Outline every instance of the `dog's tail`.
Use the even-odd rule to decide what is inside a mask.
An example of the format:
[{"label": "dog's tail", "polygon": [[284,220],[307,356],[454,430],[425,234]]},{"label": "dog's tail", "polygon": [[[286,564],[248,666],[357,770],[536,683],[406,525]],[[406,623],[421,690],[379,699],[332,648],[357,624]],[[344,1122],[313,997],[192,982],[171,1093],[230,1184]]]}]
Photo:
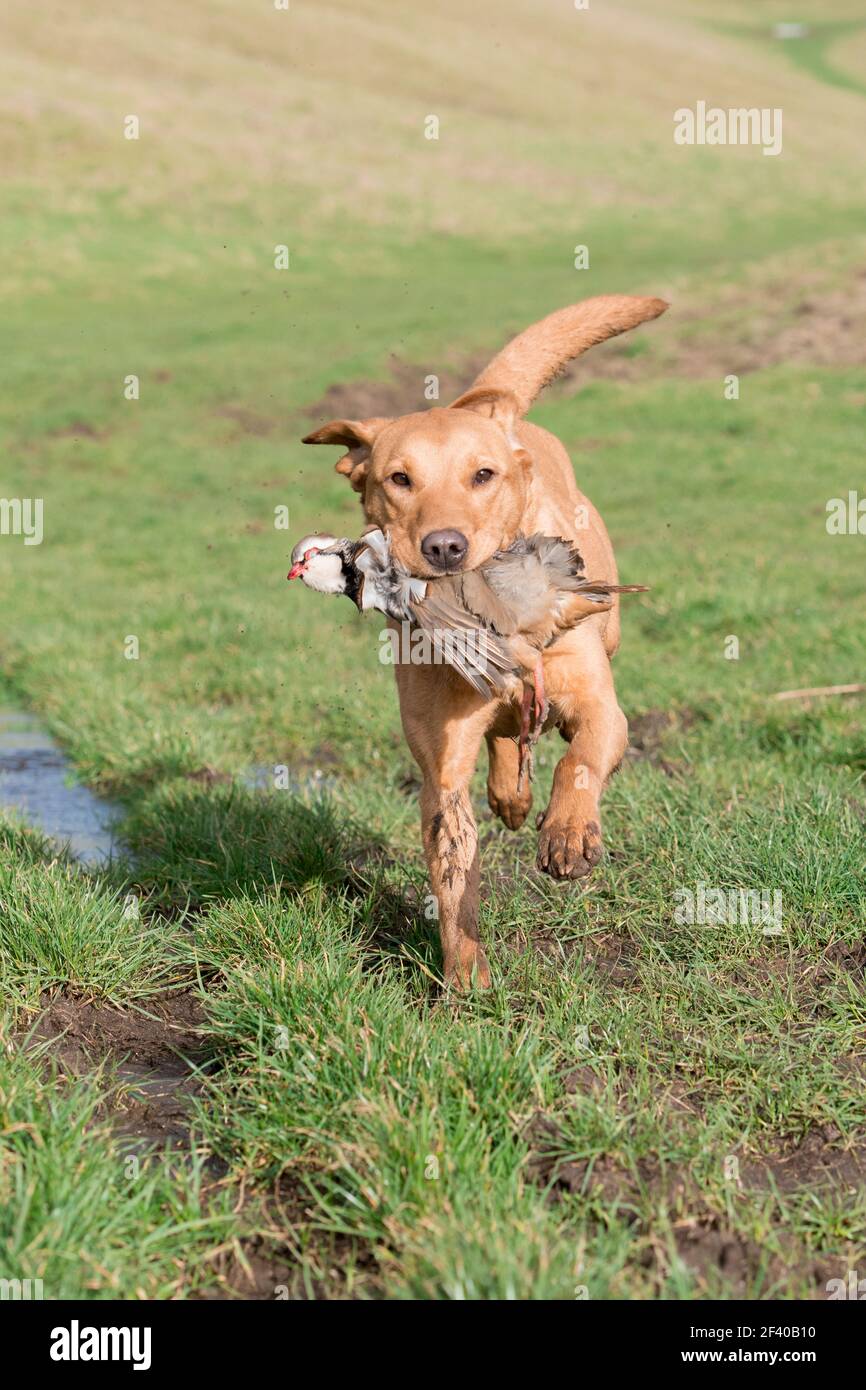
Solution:
[{"label": "dog's tail", "polygon": [[524,414],[541,391],[569,362],[592,346],[660,315],[670,306],[660,298],[607,295],[592,298],[554,312],[528,328],[516,337],[488,364],[465,395],[479,391],[510,393],[518,402],[520,415]]}]

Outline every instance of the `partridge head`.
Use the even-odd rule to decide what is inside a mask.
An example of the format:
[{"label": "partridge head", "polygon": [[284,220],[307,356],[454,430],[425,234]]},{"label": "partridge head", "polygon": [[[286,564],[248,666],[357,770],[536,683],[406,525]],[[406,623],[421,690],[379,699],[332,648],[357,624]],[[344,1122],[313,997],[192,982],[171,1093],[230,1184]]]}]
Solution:
[{"label": "partridge head", "polygon": [[303,537],[293,548],[291,556],[291,568],[287,576],[289,580],[300,578],[306,586],[316,591],[331,594],[338,594],[346,592],[342,555],[338,549],[338,539],[328,534],[315,534]]}]

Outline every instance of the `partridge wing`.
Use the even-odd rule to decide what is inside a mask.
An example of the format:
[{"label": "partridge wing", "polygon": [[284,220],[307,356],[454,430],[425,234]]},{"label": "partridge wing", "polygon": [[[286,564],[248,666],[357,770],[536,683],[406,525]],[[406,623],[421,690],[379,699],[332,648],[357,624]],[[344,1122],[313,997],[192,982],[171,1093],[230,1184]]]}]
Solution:
[{"label": "partridge wing", "polygon": [[430,637],[435,653],[453,667],[480,694],[486,696],[504,686],[508,677],[514,673],[516,662],[503,638],[482,625],[476,616],[466,608],[457,582],[449,578],[428,582],[426,596],[420,601],[414,601],[411,606],[417,626]]}]

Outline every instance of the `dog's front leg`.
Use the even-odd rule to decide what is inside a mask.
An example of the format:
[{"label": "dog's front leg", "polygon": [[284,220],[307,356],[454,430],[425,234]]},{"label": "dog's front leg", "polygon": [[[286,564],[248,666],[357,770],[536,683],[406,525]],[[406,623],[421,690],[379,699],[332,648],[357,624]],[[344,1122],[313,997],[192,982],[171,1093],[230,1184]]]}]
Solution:
[{"label": "dog's front leg", "polygon": [[462,989],[474,984],[486,988],[490,983],[489,966],[478,936],[479,868],[477,834],[468,787],[475,767],[480,744],[491,717],[493,703],[482,700],[470,688],[442,668],[404,665],[396,668],[403,726],[412,752],[422,772],[421,809],[423,843],[433,893],[437,901],[445,983]]},{"label": "dog's front leg", "polygon": [[598,633],[590,628],[569,633],[550,649],[545,658],[545,682],[549,699],[556,707],[563,736],[570,741],[568,750],[556,767],[549,805],[539,820],[538,867],[557,879],[577,879],[588,875],[603,855],[599,802],[602,790],[625,753],[628,739],[627,720],[618,706],[608,657]]}]

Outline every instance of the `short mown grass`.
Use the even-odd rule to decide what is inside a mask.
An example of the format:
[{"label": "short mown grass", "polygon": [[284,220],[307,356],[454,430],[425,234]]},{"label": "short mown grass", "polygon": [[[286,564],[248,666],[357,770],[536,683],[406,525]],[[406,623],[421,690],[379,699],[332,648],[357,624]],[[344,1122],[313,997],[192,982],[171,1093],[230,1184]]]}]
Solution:
[{"label": "short mown grass", "polygon": [[[387,0],[282,12],[154,2],[145,16],[98,2],[74,20],[61,4],[21,12],[1,67],[17,119],[0,126],[7,185],[2,495],[44,499],[44,544],[0,535],[2,699],[31,707],[68,751],[78,776],[122,802],[125,854],[96,875],[15,822],[0,825],[0,1278],[43,1278],[46,1296],[493,1299],[813,1297],[866,1259],[864,915],[866,911],[866,744],[863,696],[778,702],[778,691],[864,680],[863,535],[828,536],[826,502],[862,487],[863,379],[857,358],[832,348],[862,312],[861,91],[840,48],[863,38],[848,0],[805,7],[813,38],[797,50],[758,34],[750,8],[676,3],[614,15],[510,0],[399,13]],[[627,606],[615,675],[635,744],[603,802],[607,858],[585,885],[562,887],[536,873],[534,820],[563,747],[556,737],[539,745],[533,816],[515,836],[488,815],[481,767],[473,787],[482,847],[482,931],[495,973],[489,996],[444,996],[436,923],[418,838],[417,783],[373,623],[284,582],[293,538],[316,527],[356,534],[361,511],[329,455],[298,440],[332,410],[327,389],[357,384],[338,411],[363,414],[396,357],[417,374],[417,409],[430,373],[465,374],[517,330],[562,304],[609,290],[664,294],[672,311],[621,346],[624,380],[578,378],[539,400],[532,417],[561,437],[610,530],[624,580],[651,588]],[[185,1143],[143,1145],[125,1125],[123,1059],[111,1050],[75,1065],[38,1022],[54,1003],[135,1015],[194,995],[201,1006]],[[675,147],[671,113],[704,94],[723,105],[784,106],[785,152]],[[689,925],[676,916],[683,889],[779,893],[781,928]],[[809,326],[816,339],[780,364],[770,348],[790,326]],[[124,141],[118,113],[142,105],[141,140]],[[440,141],[422,139],[427,112],[441,114]],[[574,243],[589,243],[591,269],[574,270]],[[762,342],[774,366],[740,368]],[[279,244],[291,246],[290,272],[273,268]],[[766,23],[790,16],[772,0]]]}]

